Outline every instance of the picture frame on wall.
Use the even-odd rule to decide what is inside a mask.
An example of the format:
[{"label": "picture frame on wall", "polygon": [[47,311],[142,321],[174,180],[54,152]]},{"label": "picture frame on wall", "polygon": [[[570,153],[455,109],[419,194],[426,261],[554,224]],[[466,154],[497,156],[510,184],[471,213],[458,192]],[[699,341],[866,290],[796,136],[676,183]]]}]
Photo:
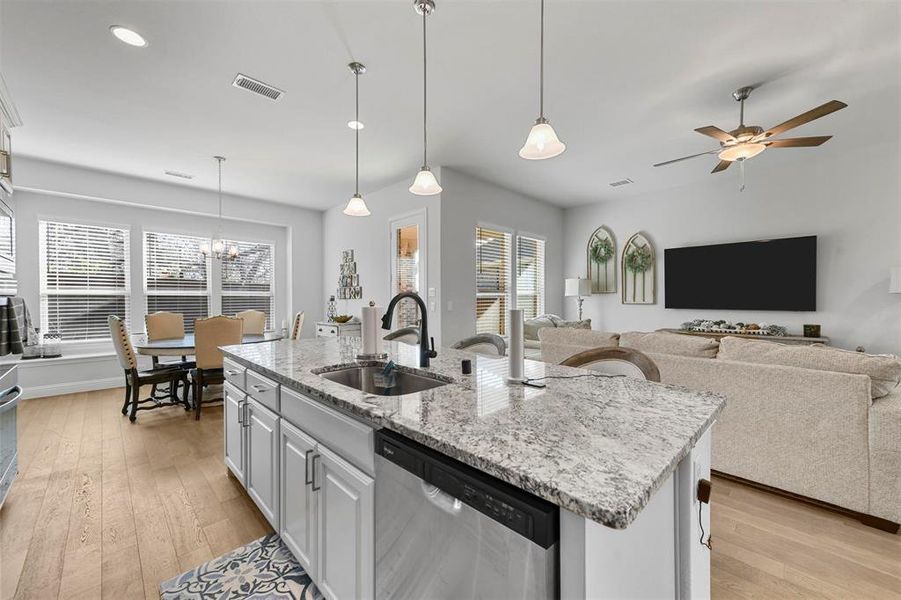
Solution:
[{"label": "picture frame on wall", "polygon": [[617,270],[616,266],[617,250],[615,236],[607,226],[601,225],[592,234],[589,238],[586,248],[587,278],[591,283],[591,294],[613,293],[617,292]]},{"label": "picture frame on wall", "polygon": [[629,238],[623,247],[621,260],[622,304],[640,304],[649,305],[656,304],[656,253],[652,243],[644,233],[638,232]]}]

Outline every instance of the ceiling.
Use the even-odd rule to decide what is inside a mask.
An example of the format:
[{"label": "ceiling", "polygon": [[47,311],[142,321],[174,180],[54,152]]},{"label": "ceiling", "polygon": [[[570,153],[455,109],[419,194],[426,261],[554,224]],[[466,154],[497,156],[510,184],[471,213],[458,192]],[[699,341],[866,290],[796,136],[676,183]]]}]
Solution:
[{"label": "ceiling", "polygon": [[[736,174],[708,174],[717,161],[711,156],[654,169],[652,163],[714,148],[715,143],[691,130],[711,123],[727,130],[737,126],[738,107],[729,94],[740,85],[760,85],[746,105],[746,122],[766,128],[833,98],[848,102],[849,108],[794,130],[797,135],[836,135],[822,148],[769,151],[749,163],[749,172],[765,172],[786,161],[811,161],[870,144],[898,142],[900,2],[546,1],[546,114],[569,149],[560,157],[546,161],[523,161],[516,154],[537,114],[538,1],[437,0],[438,10],[429,20],[430,160],[564,207],[629,196]],[[214,154],[225,154],[224,187],[230,193],[321,209],[341,204],[353,193],[354,134],[345,124],[353,116],[353,76],[345,65],[355,59],[369,67],[361,79],[361,192],[365,193],[416,173],[421,162],[421,25],[408,0],[347,2],[235,1],[1,1],[0,66],[25,124],[15,135],[16,151],[23,155],[210,189],[216,186]],[[277,104],[230,86],[238,71],[287,91]],[[120,43],[107,30],[114,23],[134,28],[148,38],[149,46],[140,50]],[[190,183],[163,175],[166,169],[194,174]],[[608,182],[631,177],[636,183],[612,189]]]}]

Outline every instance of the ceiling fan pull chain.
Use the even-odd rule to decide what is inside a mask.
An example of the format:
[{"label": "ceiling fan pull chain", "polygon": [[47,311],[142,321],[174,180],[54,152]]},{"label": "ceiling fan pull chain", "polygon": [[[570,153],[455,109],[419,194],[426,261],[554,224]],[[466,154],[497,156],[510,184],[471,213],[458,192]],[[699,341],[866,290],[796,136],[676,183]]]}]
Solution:
[{"label": "ceiling fan pull chain", "polygon": [[745,160],[741,160],[739,163],[739,177],[740,183],[739,192],[743,192],[745,188]]}]

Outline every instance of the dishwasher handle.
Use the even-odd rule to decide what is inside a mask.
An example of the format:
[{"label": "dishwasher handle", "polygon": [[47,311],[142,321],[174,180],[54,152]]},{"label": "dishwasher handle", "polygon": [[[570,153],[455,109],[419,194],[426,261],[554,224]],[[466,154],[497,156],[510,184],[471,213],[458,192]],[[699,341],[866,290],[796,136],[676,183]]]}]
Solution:
[{"label": "dishwasher handle", "polygon": [[436,507],[445,512],[452,515],[458,514],[462,509],[463,503],[458,499],[437,487],[424,481],[420,481],[422,491],[427,500]]},{"label": "dishwasher handle", "polygon": [[[0,412],[10,409],[17,405],[23,393],[23,390],[20,385],[15,385],[0,394]],[[12,398],[8,397],[12,395]]]}]

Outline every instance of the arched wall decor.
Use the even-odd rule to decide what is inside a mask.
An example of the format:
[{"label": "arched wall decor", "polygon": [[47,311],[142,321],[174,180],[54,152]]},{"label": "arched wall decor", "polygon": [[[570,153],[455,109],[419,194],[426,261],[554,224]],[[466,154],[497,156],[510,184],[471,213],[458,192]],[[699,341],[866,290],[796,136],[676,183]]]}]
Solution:
[{"label": "arched wall decor", "polygon": [[623,247],[621,262],[622,288],[622,304],[656,304],[656,254],[652,244],[645,234],[639,232],[630,237]]},{"label": "arched wall decor", "polygon": [[609,228],[602,225],[591,234],[586,247],[586,267],[587,277],[591,282],[591,294],[615,293],[617,288],[616,261],[617,252],[615,236]]}]

